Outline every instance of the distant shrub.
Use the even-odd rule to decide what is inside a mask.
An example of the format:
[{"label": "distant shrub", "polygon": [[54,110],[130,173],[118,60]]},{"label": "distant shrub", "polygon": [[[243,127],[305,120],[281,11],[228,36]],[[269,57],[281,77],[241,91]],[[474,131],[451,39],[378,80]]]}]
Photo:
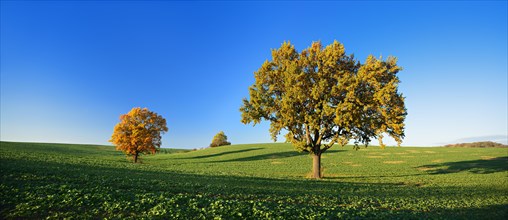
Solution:
[{"label": "distant shrub", "polygon": [[227,136],[223,133],[225,132],[221,131],[215,135],[212,140],[212,143],[208,146],[213,147],[217,147],[227,145],[231,145],[231,143],[227,141]]},{"label": "distant shrub", "polygon": [[446,147],[453,147],[472,148],[508,148],[508,145],[506,145],[490,141],[485,141],[487,142],[478,142],[468,143],[450,144],[444,146]]}]

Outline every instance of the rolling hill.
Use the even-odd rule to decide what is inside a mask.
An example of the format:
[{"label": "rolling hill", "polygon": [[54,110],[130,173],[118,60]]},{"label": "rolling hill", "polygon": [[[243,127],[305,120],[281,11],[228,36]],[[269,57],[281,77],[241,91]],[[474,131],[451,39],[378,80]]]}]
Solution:
[{"label": "rolling hill", "polygon": [[307,154],[295,152],[290,144],[256,144],[227,146],[187,152],[167,150],[162,154],[141,157],[142,164],[133,164],[111,146],[32,143],[0,142],[1,177],[0,188],[0,219],[27,218],[127,218],[200,219],[223,218],[229,219],[290,218],[313,219],[320,218],[480,218],[503,219],[507,217],[508,207],[508,152],[501,148],[446,148],[390,147],[383,150],[376,146],[353,151],[351,146],[333,148],[323,154],[324,180],[312,180],[306,178],[311,169],[312,158]]}]

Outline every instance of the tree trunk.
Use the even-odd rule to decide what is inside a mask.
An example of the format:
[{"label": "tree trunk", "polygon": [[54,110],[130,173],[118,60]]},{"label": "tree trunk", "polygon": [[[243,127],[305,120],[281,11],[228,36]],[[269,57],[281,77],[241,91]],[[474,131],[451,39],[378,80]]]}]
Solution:
[{"label": "tree trunk", "polygon": [[137,163],[138,157],[138,153],[136,153],[133,155],[134,163]]},{"label": "tree trunk", "polygon": [[321,178],[321,165],[320,167],[321,159],[321,154],[313,154],[313,173],[312,178],[319,179]]}]

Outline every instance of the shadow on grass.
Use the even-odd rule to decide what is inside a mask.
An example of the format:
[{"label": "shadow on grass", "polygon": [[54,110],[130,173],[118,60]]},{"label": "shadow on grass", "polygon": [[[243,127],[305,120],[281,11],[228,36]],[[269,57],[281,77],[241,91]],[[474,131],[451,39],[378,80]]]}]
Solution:
[{"label": "shadow on grass", "polygon": [[[265,154],[261,154],[253,156],[225,160],[215,161],[209,162],[212,163],[233,162],[238,162],[253,161],[271,159],[279,159],[298,156],[307,155],[309,154],[305,152],[300,153],[296,151],[287,151],[285,152],[269,153]],[[329,153],[334,153],[344,151],[346,150],[330,150],[326,152]]]},{"label": "shadow on grass", "polygon": [[498,172],[508,171],[508,157],[499,157],[495,158],[485,159],[465,161],[451,162],[442,163],[438,164],[426,165],[418,167],[418,169],[426,171],[430,174],[441,174],[456,173],[465,171],[476,174],[486,174]]},{"label": "shadow on grass", "polygon": [[[124,167],[113,167],[121,164],[103,165],[77,164],[39,160],[7,159],[2,159],[0,179],[3,188],[0,194],[0,219],[18,218],[35,219],[50,217],[57,214],[95,218],[115,218],[140,217],[132,213],[145,213],[148,218],[171,219],[176,212],[181,218],[196,219],[210,219],[218,217],[230,219],[239,219],[237,212],[240,211],[254,219],[263,217],[255,210],[262,210],[272,216],[291,218],[298,216],[304,218],[320,212],[324,219],[331,218],[400,219],[419,219],[423,218],[474,219],[480,218],[501,219],[506,218],[507,205],[494,204],[477,207],[461,207],[459,202],[454,203],[448,208],[433,205],[425,202],[437,198],[448,201],[462,201],[463,192],[467,192],[475,199],[491,196],[502,195],[506,190],[475,187],[427,187],[416,190],[412,187],[404,187],[391,183],[361,183],[322,181],[299,179],[276,179],[256,177],[193,174],[164,170],[151,170],[151,166],[131,165]],[[162,214],[152,215],[146,214],[159,204]],[[73,202],[63,203],[54,202],[65,198],[71,201],[88,201],[80,203]],[[112,209],[106,204],[131,204],[121,205],[122,209]],[[30,212],[18,212],[24,207]],[[401,208],[400,203],[407,204]],[[223,207],[218,209],[216,203]],[[419,199],[408,199],[415,196]],[[202,211],[214,209],[209,212]]]},{"label": "shadow on grass", "polygon": [[[340,177],[334,176],[327,176],[327,174],[325,172],[323,179],[336,180],[358,179],[369,178],[385,178],[404,177],[410,177],[428,175],[426,174],[415,174],[397,175],[370,175],[352,176],[338,176]],[[400,185],[400,183],[398,183],[394,185]]]},{"label": "shadow on grass", "polygon": [[228,151],[214,154],[204,155],[197,156],[191,157],[187,157],[175,158],[178,159],[201,159],[214,157],[226,155],[231,154],[247,152],[257,150],[264,149],[262,148],[250,148],[241,150]]}]

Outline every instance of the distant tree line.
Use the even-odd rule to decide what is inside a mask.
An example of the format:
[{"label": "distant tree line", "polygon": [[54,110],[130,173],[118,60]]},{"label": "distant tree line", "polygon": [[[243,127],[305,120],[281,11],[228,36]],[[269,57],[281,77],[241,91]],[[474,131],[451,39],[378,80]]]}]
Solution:
[{"label": "distant tree line", "polygon": [[480,142],[466,143],[450,144],[444,146],[446,147],[453,147],[472,148],[508,148],[508,145],[506,145],[490,141],[486,141],[484,142]]}]

